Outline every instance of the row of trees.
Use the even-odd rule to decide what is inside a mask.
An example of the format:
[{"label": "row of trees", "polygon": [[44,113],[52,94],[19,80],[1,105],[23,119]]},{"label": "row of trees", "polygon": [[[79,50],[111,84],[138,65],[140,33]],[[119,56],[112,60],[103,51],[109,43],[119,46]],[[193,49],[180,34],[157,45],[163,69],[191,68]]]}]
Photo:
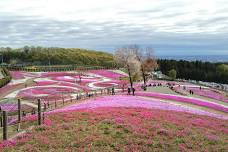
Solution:
[{"label": "row of trees", "polygon": [[146,89],[146,82],[148,77],[148,73],[149,73],[158,67],[156,60],[153,54],[153,49],[148,47],[146,48],[142,48],[136,45],[132,45],[128,46],[122,47],[116,50],[114,57],[114,59],[118,65],[118,66],[126,68],[129,76],[130,86],[131,84],[131,90],[133,90],[133,77],[139,74],[140,72],[143,79],[144,85],[144,89]]},{"label": "row of trees", "polygon": [[39,47],[33,47],[25,46],[24,48],[14,49],[8,47],[6,48],[0,48],[0,55],[2,58],[4,63],[10,64],[13,65],[66,65],[70,64],[83,65],[104,66],[112,66],[114,65],[113,56],[112,54],[101,52],[87,50],[83,49],[65,48],[57,48],[51,47],[53,48]]},{"label": "row of trees", "polygon": [[[189,79],[193,80],[211,82],[224,83],[228,84],[228,64],[226,63],[214,63],[198,61],[186,61],[182,60],[178,61],[174,60],[157,60],[158,64],[159,64],[159,68],[164,74],[169,75],[176,75],[177,78],[185,79]],[[171,69],[172,71],[172,72],[170,71]]]}]

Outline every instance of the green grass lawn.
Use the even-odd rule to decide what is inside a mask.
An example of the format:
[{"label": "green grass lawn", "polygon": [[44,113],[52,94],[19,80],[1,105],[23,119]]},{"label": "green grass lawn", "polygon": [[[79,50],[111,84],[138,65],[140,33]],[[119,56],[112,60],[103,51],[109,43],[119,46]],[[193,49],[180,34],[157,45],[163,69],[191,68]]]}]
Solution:
[{"label": "green grass lawn", "polygon": [[155,87],[147,87],[147,91],[150,92],[164,93],[167,94],[180,95],[167,87],[161,86],[157,86]]},{"label": "green grass lawn", "polygon": [[[8,131],[8,138],[10,138],[25,130],[34,125],[37,125],[37,122],[33,121],[24,121],[26,122],[21,122],[20,127],[19,133],[18,130],[17,132],[18,126],[17,124],[13,125],[8,125],[7,129]],[[0,142],[3,138],[3,128],[1,128],[0,135]]]}]

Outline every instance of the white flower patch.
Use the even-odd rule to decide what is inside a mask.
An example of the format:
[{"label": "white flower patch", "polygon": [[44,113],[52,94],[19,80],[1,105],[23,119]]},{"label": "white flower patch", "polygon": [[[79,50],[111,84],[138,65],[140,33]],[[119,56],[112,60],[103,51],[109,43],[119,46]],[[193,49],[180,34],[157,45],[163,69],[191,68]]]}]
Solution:
[{"label": "white flower patch", "polygon": [[4,97],[4,98],[8,99],[12,98],[16,98],[17,94],[22,90],[19,90],[15,91],[11,93]]},{"label": "white flower patch", "polygon": [[33,82],[38,82],[47,81],[58,82],[54,80],[52,80],[49,78],[37,78],[33,80],[35,81]]},{"label": "white flower patch", "polygon": [[128,74],[120,70],[107,70],[109,71],[120,74],[126,76],[128,76]]},{"label": "white flower patch", "polygon": [[24,83],[28,80],[32,78],[30,77],[26,77],[23,79],[12,79],[9,84],[10,85],[14,85]]},{"label": "white flower patch", "polygon": [[101,81],[93,82],[88,84],[88,86],[94,90],[107,88],[105,87],[101,87],[95,86],[95,84],[107,82],[109,82],[111,83],[108,84],[119,85],[115,83],[110,82],[111,81],[111,79],[105,78],[104,77]]}]

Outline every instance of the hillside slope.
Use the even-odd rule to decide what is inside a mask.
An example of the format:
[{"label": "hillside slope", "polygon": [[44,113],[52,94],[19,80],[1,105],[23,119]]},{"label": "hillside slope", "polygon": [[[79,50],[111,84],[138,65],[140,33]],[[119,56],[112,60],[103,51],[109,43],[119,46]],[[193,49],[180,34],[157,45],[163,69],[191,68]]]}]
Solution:
[{"label": "hillside slope", "polygon": [[70,48],[53,48],[33,47],[29,47],[27,48],[14,49],[8,48],[2,49],[1,48],[0,53],[2,53],[4,57],[4,62],[9,64],[13,64],[42,65],[61,65],[72,64],[83,65],[104,66],[109,66],[113,65],[113,58],[112,54],[107,53],[103,52],[88,50],[84,49]]}]

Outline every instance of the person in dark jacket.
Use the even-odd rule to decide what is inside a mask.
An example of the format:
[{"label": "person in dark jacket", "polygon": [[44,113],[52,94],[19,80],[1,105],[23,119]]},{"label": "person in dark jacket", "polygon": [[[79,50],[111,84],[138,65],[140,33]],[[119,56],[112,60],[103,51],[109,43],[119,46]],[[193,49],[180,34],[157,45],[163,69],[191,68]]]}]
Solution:
[{"label": "person in dark jacket", "polygon": [[116,88],[112,87],[112,95],[115,95],[115,89]]},{"label": "person in dark jacket", "polygon": [[132,94],[131,93],[131,89],[132,88],[128,87],[128,95]]},{"label": "person in dark jacket", "polygon": [[133,96],[135,95],[135,88],[132,88]]}]

